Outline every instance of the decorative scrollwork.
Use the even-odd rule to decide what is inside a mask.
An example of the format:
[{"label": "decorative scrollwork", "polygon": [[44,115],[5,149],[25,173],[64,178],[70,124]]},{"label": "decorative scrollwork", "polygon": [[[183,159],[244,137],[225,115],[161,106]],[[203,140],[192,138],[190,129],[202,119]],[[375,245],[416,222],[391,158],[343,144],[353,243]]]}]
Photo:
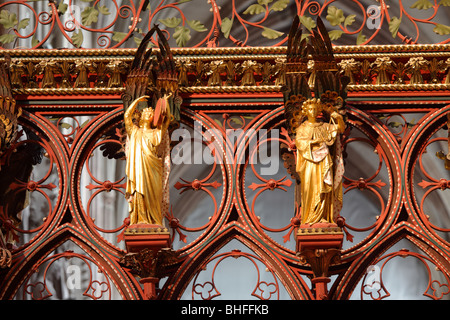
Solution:
[{"label": "decorative scrollwork", "polygon": [[[103,299],[111,299],[111,283],[102,266],[97,264],[95,260],[84,255],[70,251],[51,255],[43,260],[35,266],[34,272],[26,279],[23,292],[23,299],[42,300],[51,298],[55,294],[54,289],[51,285],[51,268],[61,268],[60,262],[70,258],[72,264],[66,265],[66,268],[74,271],[73,279],[66,279],[68,285],[72,290],[77,289],[82,290],[81,286],[82,278],[81,269],[87,270],[87,285],[82,293],[80,298],[87,297],[94,300]],[[96,274],[102,274],[102,279],[99,281]],[[95,268],[97,270],[94,274]]]},{"label": "decorative scrollwork", "polygon": [[[225,263],[230,258],[238,259],[243,258],[248,260],[253,265],[257,275],[256,280],[256,284],[251,294],[253,296],[263,300],[268,300],[279,297],[279,285],[278,280],[274,272],[267,267],[266,271],[270,272],[271,278],[270,282],[261,279],[261,263],[264,267],[264,260],[252,254],[247,253],[240,250],[233,250],[230,252],[225,252],[212,257],[203,263],[204,268],[195,275],[192,288],[192,299],[212,300],[222,295],[220,288],[217,288],[215,278],[217,269],[219,269],[221,263]],[[210,276],[211,280],[200,282],[200,279],[204,279],[204,273]],[[206,272],[207,268],[212,268],[212,272]]]},{"label": "decorative scrollwork", "polygon": [[[384,42],[415,44],[420,43],[428,43],[423,31],[431,27],[436,43],[448,43],[449,26],[442,23],[438,17],[445,17],[445,4],[438,1],[417,1],[408,9],[403,3],[393,4],[382,0],[375,4],[369,1],[357,0],[352,8],[344,7],[334,0],[323,3],[314,0],[302,1],[274,0],[251,2],[243,5],[232,2],[220,5],[214,0],[191,0],[175,2],[162,1],[157,4],[151,4],[147,1],[139,1],[130,0],[123,2],[113,0],[107,5],[98,2],[74,1],[66,2],[48,1],[48,6],[43,8],[30,1],[6,1],[0,5],[1,15],[0,23],[6,31],[0,38],[3,48],[41,48],[45,47],[106,48],[137,47],[153,24],[159,23],[164,27],[163,32],[175,47],[261,46],[260,39],[264,39],[265,45],[272,46],[284,45],[287,40],[287,31],[271,25],[271,19],[280,14],[291,19],[296,15],[300,16],[303,25],[311,30],[316,26],[315,17],[322,17],[331,26],[329,34],[332,41],[338,43],[363,45]],[[204,19],[191,18],[193,15],[190,8],[196,8]],[[391,38],[386,39],[381,31],[390,34]],[[86,40],[93,38],[90,43]]]},{"label": "decorative scrollwork", "polygon": [[[423,295],[435,300],[440,300],[450,293],[450,279],[442,269],[440,265],[435,263],[432,259],[422,254],[405,249],[401,249],[401,250],[384,255],[375,261],[368,269],[366,274],[362,280],[361,290],[360,294],[362,299],[380,300],[389,298],[391,295],[389,285],[383,281],[384,270],[389,268],[389,263],[399,258],[406,259],[413,259],[419,263],[423,268],[427,277],[426,279],[421,279],[422,283],[428,283],[423,293]],[[434,271],[430,266],[434,266]]]}]

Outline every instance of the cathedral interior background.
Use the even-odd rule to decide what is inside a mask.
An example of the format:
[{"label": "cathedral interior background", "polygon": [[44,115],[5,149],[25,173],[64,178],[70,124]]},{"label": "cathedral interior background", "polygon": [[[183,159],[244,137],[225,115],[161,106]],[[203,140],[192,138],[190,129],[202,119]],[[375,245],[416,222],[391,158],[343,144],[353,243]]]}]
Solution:
[{"label": "cathedral interior background", "polygon": [[[267,0],[232,1],[218,0],[143,1],[123,0],[81,0],[15,1],[0,1],[0,41],[3,66],[1,79],[0,238],[0,298],[11,300],[70,299],[132,300],[149,299],[228,299],[309,300],[450,299],[450,2],[446,0],[355,0],[351,1]],[[348,79],[345,102],[346,126],[342,141],[345,172],[343,178],[343,206],[339,223],[344,238],[338,254],[326,261],[316,250],[316,260],[303,259],[296,240],[299,225],[298,180],[292,169],[295,146],[284,116],[288,35],[295,16],[299,16],[306,40],[316,30],[318,16],[323,22],[333,45],[333,54],[342,75]],[[178,75],[179,126],[171,133],[170,209],[163,219],[168,233],[171,258],[159,264],[141,257],[140,266],[125,264],[128,206],[125,195],[124,106],[123,97],[130,68],[140,43],[156,23],[169,43]],[[148,45],[158,53],[156,35]],[[313,75],[316,67],[309,63],[306,73]],[[149,273],[158,281],[148,284]]]}]

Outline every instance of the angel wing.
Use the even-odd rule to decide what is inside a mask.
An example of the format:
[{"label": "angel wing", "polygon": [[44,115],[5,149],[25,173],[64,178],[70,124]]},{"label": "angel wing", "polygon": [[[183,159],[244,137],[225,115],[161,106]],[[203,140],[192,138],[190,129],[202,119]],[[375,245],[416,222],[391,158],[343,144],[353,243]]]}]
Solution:
[{"label": "angel wing", "polygon": [[303,30],[298,16],[296,16],[291,27],[288,38],[286,62],[286,83],[283,89],[283,94],[285,109],[285,116],[287,123],[288,132],[292,135],[295,133],[295,127],[298,126],[301,116],[301,106],[304,101],[312,97],[311,91],[308,85],[308,53],[307,38],[303,36]]},{"label": "angel wing", "polygon": [[[21,220],[20,214],[23,209],[28,206],[28,202],[29,192],[25,189],[16,189],[12,186],[18,182],[16,181],[28,182],[34,166],[41,162],[44,149],[39,145],[35,143],[25,143],[17,144],[17,140],[24,132],[28,138],[25,140],[38,141],[39,137],[32,131],[23,126],[19,133],[18,129],[19,125],[18,120],[22,113],[22,109],[17,104],[12,92],[12,86],[10,70],[11,64],[10,55],[6,55],[0,62],[0,203],[4,216],[11,220],[15,225],[19,224]],[[7,234],[12,235],[12,238],[17,238],[14,229],[6,228],[6,224],[0,227],[0,237]]]},{"label": "angel wing", "polygon": [[[159,99],[166,95],[171,97],[168,100],[175,121],[179,121],[179,109],[181,102],[178,93],[178,72],[167,40],[162,32],[156,24],[145,36],[137,50],[129,71],[125,86],[125,93],[122,95],[125,111],[131,103],[140,96],[147,95],[153,97],[149,102],[151,107],[155,108],[155,122],[159,121],[159,117],[163,116],[165,109],[157,103]],[[147,49],[156,31],[158,38],[158,50]]]},{"label": "angel wing", "polygon": [[318,16],[317,21],[317,28],[312,30],[312,34],[308,46],[308,50],[311,54],[314,65],[313,69],[315,74],[314,89],[314,96],[329,108],[331,107],[345,117],[345,109],[346,87],[349,82],[349,78],[343,74],[338,65],[334,55],[331,41],[322,20]]},{"label": "angel wing", "polygon": [[11,60],[9,55],[5,55],[5,59],[0,64],[0,155],[6,151],[17,136],[18,119],[22,112],[21,108],[17,106],[11,90],[11,81],[10,68]]},{"label": "angel wing", "polygon": [[[332,44],[327,31],[320,17],[317,18],[317,27],[311,30],[310,36],[303,35],[299,17],[295,16],[288,38],[286,69],[286,88],[284,88],[285,115],[291,134],[301,120],[301,106],[304,101],[313,97],[319,100],[329,108],[332,107],[343,115],[345,115],[345,109],[346,87],[349,81],[348,77],[344,76],[339,68],[333,53]],[[323,116],[327,117],[327,113]],[[310,67],[312,64],[312,71]]]},{"label": "angel wing", "polygon": [[[180,107],[182,100],[178,93],[178,72],[167,39],[156,24],[145,36],[141,42],[137,50],[127,73],[128,74],[125,84],[125,92],[121,95],[125,112],[133,101],[142,96],[147,95],[151,97],[148,102],[142,102],[143,105],[138,106],[139,110],[150,106],[155,109],[154,123],[158,122],[163,115],[164,117],[165,106],[158,102],[165,95],[169,95],[168,101],[173,119],[170,125],[170,131],[179,125],[180,115]],[[125,127],[120,128],[114,128],[105,138],[106,140],[111,139],[119,140],[121,145],[111,142],[103,144],[101,148],[105,157],[112,158],[123,158],[126,140]],[[156,32],[158,43],[158,50],[153,50],[149,45]],[[140,115],[136,114],[136,120]]]}]

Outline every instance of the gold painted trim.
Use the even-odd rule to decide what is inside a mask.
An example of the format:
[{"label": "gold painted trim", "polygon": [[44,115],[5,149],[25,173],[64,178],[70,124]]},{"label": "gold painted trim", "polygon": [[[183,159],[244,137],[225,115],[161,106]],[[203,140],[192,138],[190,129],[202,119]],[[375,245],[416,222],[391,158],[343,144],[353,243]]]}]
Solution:
[{"label": "gold painted trim", "polygon": [[297,235],[306,236],[310,235],[313,236],[320,234],[339,234],[339,235],[343,234],[342,230],[338,227],[325,228],[319,227],[321,228],[299,228],[297,232]]},{"label": "gold painted trim", "polygon": [[[101,56],[112,57],[134,56],[137,49],[28,49],[22,50],[12,49],[10,50],[0,50],[0,55],[9,54],[12,58],[29,57],[91,57]],[[409,45],[406,44],[402,45],[376,45],[354,46],[333,46],[334,54],[384,54],[389,53],[393,54],[404,53],[441,53],[446,52],[450,55],[450,44],[421,44]],[[188,56],[192,55],[197,56],[204,55],[211,56],[224,55],[228,56],[232,55],[236,55],[240,56],[245,55],[286,55],[287,46],[280,46],[278,47],[226,47],[204,48],[172,48],[171,50],[174,56]]]},{"label": "gold painted trim", "polygon": [[163,235],[170,234],[170,233],[167,228],[161,227],[162,228],[151,227],[149,228],[131,228],[125,229],[124,234],[127,235],[136,235],[159,234]]},{"label": "gold painted trim", "polygon": [[[12,89],[14,95],[29,95],[33,96],[50,95],[61,95],[65,96],[74,95],[120,95],[125,92],[125,88],[58,88],[50,89],[33,88],[31,89]],[[220,86],[210,87],[204,86],[180,87],[179,90],[182,93],[195,94],[217,94],[222,93],[226,94],[237,93],[281,93],[281,86],[272,85],[274,86]],[[387,91],[391,92],[396,91],[450,91],[450,84],[381,84],[377,85],[373,84],[347,85],[348,92],[354,92]]]},{"label": "gold painted trim", "polygon": [[113,95],[122,94],[125,90],[125,88],[27,88],[17,89],[11,89],[15,95],[31,95],[35,96],[44,95],[65,95],[63,96],[72,95]]},{"label": "gold painted trim", "polygon": [[[123,74],[124,70],[115,69],[103,70],[101,84],[94,83],[94,87],[86,87],[89,82],[86,78],[82,84],[70,83],[74,88],[61,87],[54,78],[52,82],[46,82],[45,88],[35,88],[38,82],[40,87],[44,87],[43,78],[38,76],[44,72],[41,66],[49,62],[61,65],[65,62],[72,66],[76,65],[82,61],[93,66],[93,74],[100,70],[96,68],[103,64],[112,62],[118,64],[128,65],[133,59],[136,49],[39,49],[35,50],[0,50],[1,55],[9,54],[14,62],[26,67],[27,73],[15,70],[16,80],[25,77],[35,83],[13,83],[13,94],[18,95],[59,95],[63,96],[78,95],[121,95],[124,91],[124,84],[120,81],[113,84],[106,84],[105,76],[110,75],[114,72]],[[249,83],[242,83],[235,81],[220,86],[206,85],[205,81],[198,83],[191,81],[180,84],[180,92],[189,94],[194,93],[281,93],[281,86],[283,82],[282,73],[286,52],[286,47],[247,47],[242,48],[228,47],[217,48],[172,48],[175,61],[182,66],[184,62],[189,62],[194,73],[198,72],[198,77],[208,78],[212,63],[219,60],[232,65],[238,75],[238,66],[248,62],[259,64],[258,76],[271,80],[261,85],[255,85],[254,81]],[[427,63],[439,61],[439,83],[429,83],[405,84],[392,82],[388,84],[368,84],[362,80],[348,85],[348,92],[415,91],[438,91],[449,90],[450,54],[450,44],[428,45],[379,45],[357,46],[334,46],[335,58],[340,62],[355,61],[361,65],[353,71],[357,75],[362,76],[362,63],[364,63],[366,75],[373,76],[377,72],[373,64],[379,57],[382,61],[392,59],[392,66],[404,64],[409,59],[428,59]],[[273,68],[262,71],[263,65],[268,64]],[[422,68],[425,73],[431,70],[428,65]],[[71,70],[70,78],[77,75]]]},{"label": "gold painted trim", "polygon": [[206,86],[202,86],[182,87],[178,90],[183,93],[247,93],[251,92],[255,93],[268,92],[281,92],[281,86],[271,85],[265,85],[267,86],[261,85],[263,86],[212,86],[210,87]]},{"label": "gold painted trim", "polygon": [[450,84],[440,83],[436,84],[368,84],[348,85],[346,89],[350,92],[366,91],[364,92],[373,91],[435,91],[450,90]]}]

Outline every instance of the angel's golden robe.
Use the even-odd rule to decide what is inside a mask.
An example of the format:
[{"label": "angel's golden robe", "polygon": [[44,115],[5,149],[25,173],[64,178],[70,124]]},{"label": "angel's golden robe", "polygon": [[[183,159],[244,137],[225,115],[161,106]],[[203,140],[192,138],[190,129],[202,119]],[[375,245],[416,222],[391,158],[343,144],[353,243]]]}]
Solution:
[{"label": "angel's golden robe", "polygon": [[[169,144],[169,140],[167,128],[167,123],[154,128],[147,128],[133,124],[131,119],[132,115],[133,107],[130,107],[130,110],[125,113],[125,121],[128,138],[126,152],[127,161],[126,166],[127,183],[126,186],[126,193],[130,198],[129,202],[130,224],[136,224],[143,223],[164,226],[163,219],[164,213],[167,209],[167,198],[165,194],[168,183],[168,173],[166,157],[168,153]],[[141,98],[136,100],[136,104],[143,99]],[[167,117],[170,118],[170,112]]]},{"label": "angel's golden robe", "polygon": [[129,140],[126,171],[128,182],[126,186],[126,192],[133,196],[134,200],[130,205],[130,224],[143,223],[162,225],[161,203],[162,191],[162,172],[163,167],[161,158],[157,156],[157,148],[160,144],[162,139],[162,133],[160,129],[144,129],[136,126],[131,129]]},{"label": "angel's golden robe", "polygon": [[297,157],[296,170],[299,174],[301,182],[301,224],[312,224],[320,222],[325,222],[334,223],[334,218],[340,210],[342,206],[342,184],[343,166],[341,160],[339,140],[339,126],[333,124],[318,122],[312,123],[305,121],[296,129],[296,137]]}]

